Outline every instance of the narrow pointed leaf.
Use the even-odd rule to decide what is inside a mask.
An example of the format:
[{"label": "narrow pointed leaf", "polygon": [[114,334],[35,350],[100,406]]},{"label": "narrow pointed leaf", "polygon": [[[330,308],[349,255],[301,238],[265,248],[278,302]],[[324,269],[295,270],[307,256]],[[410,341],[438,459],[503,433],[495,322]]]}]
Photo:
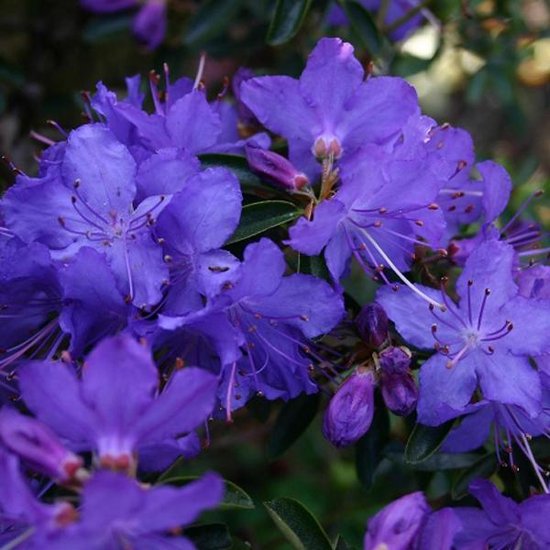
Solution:
[{"label": "narrow pointed leaf", "polygon": [[292,37],[296,35],[302,24],[312,3],[312,0],[278,0],[275,9],[273,17],[267,35],[267,42],[272,45],[279,45],[289,41]]},{"label": "narrow pointed leaf", "polygon": [[303,212],[293,203],[285,201],[272,200],[274,201],[263,201],[247,205],[243,207],[240,222],[234,234],[226,244],[231,244],[242,241],[261,234],[276,227],[283,225],[296,219],[301,216]]},{"label": "narrow pointed leaf", "polygon": [[404,457],[406,462],[413,464],[423,462],[434,454],[439,448],[453,426],[454,421],[450,421],[436,427],[427,426],[420,424],[416,424],[410,436],[405,449]]},{"label": "narrow pointed leaf", "polygon": [[468,489],[470,482],[477,478],[488,478],[496,471],[498,466],[495,453],[491,452],[481,458],[459,475],[451,490],[451,495],[454,500],[458,500],[464,497],[468,494]]},{"label": "narrow pointed leaf", "polygon": [[281,498],[263,503],[271,518],[295,550],[332,550],[332,546],[326,534],[314,516],[299,502],[293,499],[287,498]]},{"label": "narrow pointed leaf", "polygon": [[350,29],[356,41],[364,47],[371,56],[376,56],[382,48],[383,38],[372,16],[359,2],[351,0],[344,0],[341,4],[349,20]]}]

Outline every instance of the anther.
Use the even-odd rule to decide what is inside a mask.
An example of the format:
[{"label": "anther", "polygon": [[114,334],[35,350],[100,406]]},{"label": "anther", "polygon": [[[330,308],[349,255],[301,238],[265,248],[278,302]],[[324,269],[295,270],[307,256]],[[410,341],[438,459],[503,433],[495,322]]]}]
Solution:
[{"label": "anther", "polygon": [[435,203],[432,203],[427,206],[427,208],[430,210],[437,210],[439,209],[439,205]]}]

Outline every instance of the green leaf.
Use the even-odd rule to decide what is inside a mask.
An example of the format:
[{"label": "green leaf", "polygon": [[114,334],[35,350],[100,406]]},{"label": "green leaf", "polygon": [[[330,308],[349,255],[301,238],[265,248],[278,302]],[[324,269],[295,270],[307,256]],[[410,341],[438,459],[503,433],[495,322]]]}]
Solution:
[{"label": "green leaf", "polygon": [[334,550],[355,550],[355,548],[346,541],[342,536],[343,535],[338,535],[338,536],[334,544]]},{"label": "green leaf", "polygon": [[[473,453],[438,453],[417,464],[408,464],[408,466],[417,471],[434,471],[460,469],[469,467],[479,460],[480,455]],[[384,454],[388,459],[397,464],[405,464],[402,452],[391,451]]]},{"label": "green leaf", "polygon": [[274,14],[268,31],[266,40],[271,45],[279,45],[288,41],[295,36],[300,28],[311,5],[312,0],[278,0],[276,5]]},{"label": "green leaf", "polygon": [[324,280],[329,281],[331,280],[330,274],[327,267],[323,256],[308,256],[303,254],[299,254],[299,273],[308,274],[313,275]]},{"label": "green leaf", "polygon": [[425,461],[437,451],[453,426],[454,421],[452,420],[436,427],[427,426],[420,424],[416,424],[410,436],[406,446],[404,455],[405,461],[412,464],[416,464]]},{"label": "green leaf", "polygon": [[314,418],[317,412],[321,396],[317,393],[312,395],[303,394],[291,400],[284,404],[280,411],[268,441],[267,453],[270,458],[274,458],[285,452],[299,437],[308,427]]},{"label": "green leaf", "polygon": [[243,207],[239,225],[233,235],[226,244],[231,244],[242,241],[261,234],[271,229],[287,223],[296,219],[302,215],[304,212],[291,202],[285,201],[272,200],[259,202],[247,205]]},{"label": "green leaf", "polygon": [[[243,489],[234,483],[228,480],[224,480],[225,488],[223,499],[219,505],[219,509],[254,509],[255,507],[253,500]],[[158,478],[160,483],[181,486],[199,479],[199,476],[176,475],[172,476]]]},{"label": "green leaf", "polygon": [[468,495],[468,487],[471,481],[477,478],[488,478],[496,471],[498,466],[495,454],[496,453],[492,452],[484,456],[472,465],[457,478],[451,490],[451,495],[454,500],[458,500]]},{"label": "green leaf", "polygon": [[225,524],[217,523],[212,524],[207,524],[191,526],[185,529],[185,536],[191,540],[198,550],[221,550],[230,549],[232,546],[232,540],[228,529]]},{"label": "green leaf", "polygon": [[370,12],[365,9],[359,2],[352,0],[345,0],[340,3],[348,18],[351,32],[356,41],[362,45],[372,57],[376,56],[381,50],[383,43],[383,38]]},{"label": "green leaf", "polygon": [[200,45],[212,38],[221,33],[234,18],[235,13],[239,10],[241,4],[240,0],[209,0],[202,3],[200,8],[188,23],[183,39],[183,42],[188,45]]},{"label": "green leaf", "polygon": [[230,154],[216,154],[204,154],[199,156],[202,166],[207,167],[223,167],[232,171],[239,180],[243,193],[252,194],[265,198],[276,195],[287,196],[287,194],[280,191],[275,188],[263,183],[261,179],[250,170],[247,160],[244,157]]},{"label": "green leaf", "polygon": [[383,449],[388,439],[389,431],[389,416],[386,408],[382,406],[375,407],[375,412],[372,424],[368,432],[359,440],[355,446],[355,465],[358,478],[366,490],[371,489],[374,473],[380,461],[383,457]]},{"label": "green leaf", "polygon": [[298,550],[332,550],[332,546],[326,534],[318,522],[310,512],[299,502],[293,499],[287,498],[280,498],[267,502],[263,502],[270,516],[278,528],[293,547]]}]

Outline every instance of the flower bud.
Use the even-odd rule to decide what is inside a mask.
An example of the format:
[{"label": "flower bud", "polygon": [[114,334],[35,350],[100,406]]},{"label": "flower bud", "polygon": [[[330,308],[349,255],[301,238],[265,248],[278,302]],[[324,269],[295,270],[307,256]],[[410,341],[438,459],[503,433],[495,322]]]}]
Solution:
[{"label": "flower bud", "polygon": [[7,449],[18,456],[34,470],[60,481],[70,481],[82,465],[82,459],[63,446],[56,435],[45,425],[33,418],[25,416],[15,410],[5,406],[0,412],[0,442]]},{"label": "flower bud", "polygon": [[272,183],[278,187],[286,190],[292,192],[300,189],[309,183],[307,176],[301,172],[297,171],[295,167],[284,157],[271,151],[247,145],[245,151],[249,165],[254,172],[266,178]]},{"label": "flower bud", "polygon": [[390,347],[379,354],[378,359],[380,370],[380,383],[382,396],[387,407],[396,414],[402,416],[406,416],[412,412],[416,407],[418,396],[418,389],[410,371],[410,362],[411,356],[406,348],[394,347]]},{"label": "flower bud", "polygon": [[364,541],[364,550],[408,550],[415,547],[414,542],[426,517],[431,511],[422,492],[414,492],[396,500],[377,513],[368,523],[368,529]]},{"label": "flower bud", "polygon": [[387,338],[388,334],[388,318],[383,308],[378,303],[374,303],[365,305],[355,319],[355,323],[360,336],[364,342],[368,344],[371,348],[376,348],[382,345]]},{"label": "flower bud", "polygon": [[414,380],[410,374],[392,375],[381,377],[381,390],[382,396],[386,405],[391,411],[400,416],[406,416],[415,410],[418,398],[418,389]]},{"label": "flower bud", "polygon": [[166,0],[148,0],[138,13],[135,18],[133,25],[133,31],[136,39],[145,44],[148,48],[153,49],[160,45],[165,35],[167,22],[166,19]]},{"label": "flower bud", "polygon": [[344,447],[353,444],[367,432],[372,422],[374,410],[374,389],[375,383],[373,371],[362,368],[358,368],[340,387],[331,400],[324,416],[323,431],[324,436],[336,447]]}]

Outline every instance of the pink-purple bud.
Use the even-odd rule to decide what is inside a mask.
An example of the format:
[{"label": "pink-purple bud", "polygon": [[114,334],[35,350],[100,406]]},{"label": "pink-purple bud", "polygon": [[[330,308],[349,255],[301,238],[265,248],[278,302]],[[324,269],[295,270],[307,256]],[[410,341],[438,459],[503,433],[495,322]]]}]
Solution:
[{"label": "pink-purple bud", "polygon": [[388,336],[388,318],[383,308],[378,303],[374,303],[365,305],[355,319],[355,323],[361,339],[372,348],[378,348],[385,342]]},{"label": "pink-purple bud", "polygon": [[306,175],[299,171],[284,157],[271,151],[248,145],[245,149],[246,156],[250,167],[253,171],[269,180],[273,184],[290,192],[299,190],[310,182]]},{"label": "pink-purple bud", "polygon": [[345,380],[331,400],[324,416],[323,431],[324,436],[336,447],[344,447],[353,444],[367,432],[372,422],[374,410],[374,393],[375,381],[373,372],[364,368],[359,368]]},{"label": "pink-purple bud", "polygon": [[406,416],[412,412],[416,407],[418,396],[418,389],[410,370],[410,354],[402,348],[396,347],[390,347],[379,354],[378,358],[380,369],[380,384],[382,396],[387,407],[396,414],[402,416]]},{"label": "pink-purple bud", "polygon": [[82,464],[82,459],[64,447],[56,435],[45,425],[33,418],[25,416],[10,407],[5,407],[0,410],[0,443],[7,449],[18,456],[32,469],[62,482],[71,481]]},{"label": "pink-purple bud", "polygon": [[416,547],[414,542],[426,518],[431,510],[425,498],[421,492],[414,492],[396,500],[384,508],[369,520],[367,532],[364,541],[364,550],[408,550]]}]

